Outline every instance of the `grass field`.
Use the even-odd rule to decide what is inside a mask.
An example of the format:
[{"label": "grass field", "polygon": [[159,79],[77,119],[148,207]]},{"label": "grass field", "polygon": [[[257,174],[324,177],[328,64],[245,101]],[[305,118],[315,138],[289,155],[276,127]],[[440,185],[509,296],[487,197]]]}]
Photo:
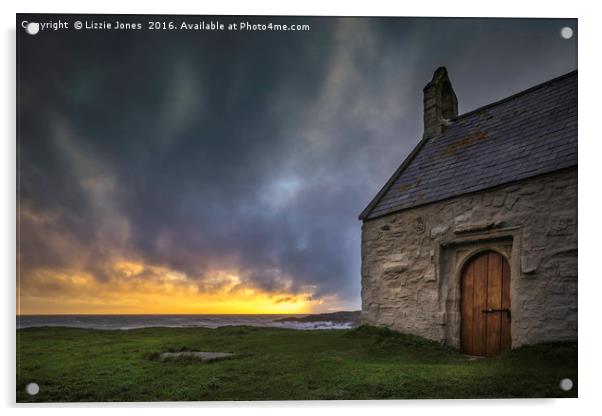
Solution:
[{"label": "grass field", "polygon": [[[64,328],[32,328],[17,330],[17,402],[112,401],[253,400],[459,398],[546,397],[577,397],[577,344],[548,344],[515,349],[499,357],[474,360],[451,348],[416,337],[370,327],[361,327],[355,330],[305,331],[270,328],[224,327],[216,329],[192,328],[154,328],[120,331],[112,331]],[[228,359],[206,363],[190,358],[164,362],[157,353],[180,350],[233,352],[235,356]],[[24,390],[29,381],[39,383],[40,393],[30,397]],[[570,377],[576,384],[570,392],[560,390],[559,381]]]}]

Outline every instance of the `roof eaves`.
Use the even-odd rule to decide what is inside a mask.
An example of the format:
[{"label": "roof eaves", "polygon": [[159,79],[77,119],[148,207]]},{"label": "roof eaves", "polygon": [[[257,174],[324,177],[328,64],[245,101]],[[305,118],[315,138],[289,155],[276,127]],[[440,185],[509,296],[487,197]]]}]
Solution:
[{"label": "roof eaves", "polygon": [[381,213],[371,218],[366,218],[369,220],[373,220],[413,209],[446,201],[452,200],[452,199],[468,195],[475,195],[480,193],[489,192],[493,190],[502,188],[516,183],[520,183],[527,180],[566,171],[570,171],[572,169],[579,169],[577,164],[567,166],[557,169],[544,172],[534,175],[509,181],[484,188],[471,191],[463,192],[419,204],[408,206]]},{"label": "roof eaves", "polygon": [[370,214],[374,208],[401,174],[411,162],[422,148],[424,145],[430,138],[422,138],[394,173],[376,195],[359,216],[359,220],[365,220]]}]

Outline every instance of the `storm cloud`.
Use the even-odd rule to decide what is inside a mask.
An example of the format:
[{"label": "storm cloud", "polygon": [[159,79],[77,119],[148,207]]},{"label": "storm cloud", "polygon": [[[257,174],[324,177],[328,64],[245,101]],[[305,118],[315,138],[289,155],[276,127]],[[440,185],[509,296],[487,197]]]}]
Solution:
[{"label": "storm cloud", "polygon": [[[249,17],[245,21],[310,24],[311,30],[296,32],[82,31],[44,31],[35,36],[18,34],[18,95],[19,261],[20,285],[25,288],[38,270],[75,270],[88,273],[101,283],[114,278],[113,259],[129,259],[147,266],[135,272],[142,278],[152,279],[155,268],[170,269],[207,293],[222,285],[214,272],[227,271],[240,277],[235,285],[271,293],[308,293],[312,299],[337,298],[339,307],[358,308],[360,287],[360,213],[422,136],[422,89],[438,65],[447,66],[463,113],[576,68],[576,39],[565,40],[558,34],[563,25],[577,29],[575,20]],[[150,17],[107,17],[103,20],[148,21]],[[222,23],[237,22],[242,18],[220,16]],[[170,20],[199,20],[170,15]],[[41,16],[19,16],[34,21]]]}]

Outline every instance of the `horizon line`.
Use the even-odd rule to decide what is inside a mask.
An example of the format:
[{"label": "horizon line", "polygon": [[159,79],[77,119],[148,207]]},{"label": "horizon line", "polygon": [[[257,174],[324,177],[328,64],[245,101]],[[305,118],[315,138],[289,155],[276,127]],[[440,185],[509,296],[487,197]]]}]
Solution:
[{"label": "horizon line", "polygon": [[23,316],[162,316],[160,315],[168,316],[181,315],[179,316],[200,315],[277,315],[313,315],[334,313],[343,312],[361,312],[361,310],[336,310],[338,311],[324,312],[302,313],[51,313],[29,314],[22,314],[16,313],[16,317]]}]

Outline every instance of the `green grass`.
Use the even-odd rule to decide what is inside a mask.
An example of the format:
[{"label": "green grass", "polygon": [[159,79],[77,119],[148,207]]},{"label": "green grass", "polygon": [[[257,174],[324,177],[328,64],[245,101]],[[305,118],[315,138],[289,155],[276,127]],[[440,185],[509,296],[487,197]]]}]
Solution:
[{"label": "green grass", "polygon": [[[153,328],[123,331],[112,331],[66,328],[32,328],[17,330],[17,402],[238,400],[370,399],[549,397],[577,397],[577,345],[573,343],[546,344],[515,349],[499,357],[473,360],[454,349],[417,337],[371,327],[342,331],[301,331],[273,328],[226,327],[216,329],[194,328]],[[194,359],[161,360],[158,353],[184,350],[233,352],[235,356],[226,360],[204,363]],[[573,390],[565,393],[559,389],[560,379],[569,377],[576,383]],[[38,383],[41,391],[35,396],[26,395],[25,386],[30,382]]]}]

